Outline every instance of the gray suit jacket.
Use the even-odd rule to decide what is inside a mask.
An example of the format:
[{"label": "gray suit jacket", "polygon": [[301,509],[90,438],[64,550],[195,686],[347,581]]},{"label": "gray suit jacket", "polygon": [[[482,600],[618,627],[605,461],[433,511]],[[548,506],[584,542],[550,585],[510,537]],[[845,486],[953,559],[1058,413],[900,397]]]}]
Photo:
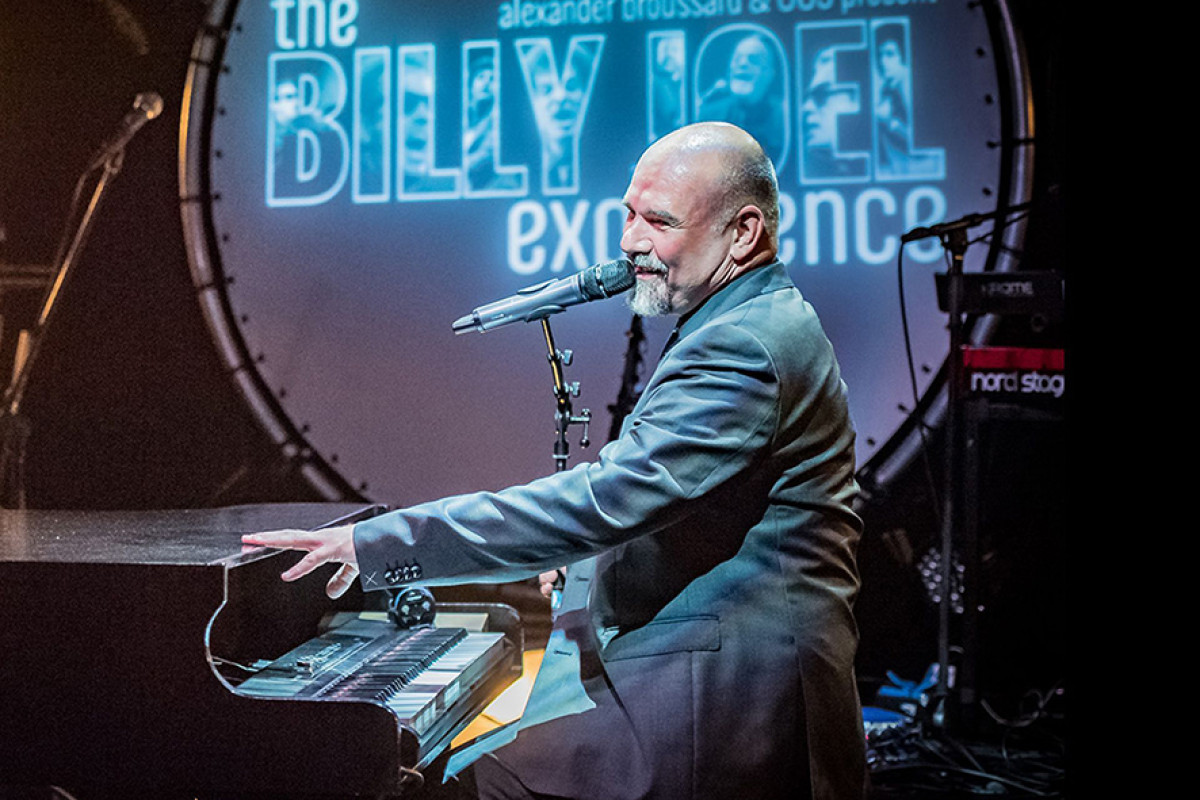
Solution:
[{"label": "gray suit jacket", "polygon": [[355,542],[365,589],[416,581],[430,585],[485,580],[513,580],[586,558],[593,570],[570,571],[587,605],[560,615],[518,736],[495,755],[534,791],[579,798],[860,798],[865,780],[864,741],[853,666],[857,635],[851,608],[859,585],[854,555],[862,526],[854,511],[854,436],[838,366],[813,309],[801,296],[781,263],[741,275],[683,319],[618,438],[599,451],[596,461],[505,491],[454,497],[390,513],[356,525]]}]

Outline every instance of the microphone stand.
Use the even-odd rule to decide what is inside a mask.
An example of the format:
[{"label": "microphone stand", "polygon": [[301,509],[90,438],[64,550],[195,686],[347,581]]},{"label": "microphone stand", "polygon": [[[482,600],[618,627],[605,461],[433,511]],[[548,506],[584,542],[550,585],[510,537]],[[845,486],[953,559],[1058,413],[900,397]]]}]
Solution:
[{"label": "microphone stand", "polygon": [[[55,266],[55,277],[45,296],[40,313],[28,333],[23,356],[18,357],[11,380],[4,393],[0,419],[0,507],[25,509],[24,463],[27,443],[32,428],[20,412],[32,368],[40,352],[50,321],[58,306],[58,300],[89,235],[95,213],[109,184],[120,170],[123,162],[124,149],[117,149],[100,163],[103,171],[70,241],[60,247]],[[95,169],[90,165],[77,182],[75,192],[77,201],[85,178]]]},{"label": "microphone stand", "polygon": [[947,705],[950,698],[950,623],[953,603],[954,569],[953,549],[957,516],[961,504],[962,490],[961,470],[962,456],[962,436],[959,418],[959,406],[963,393],[964,369],[962,351],[965,335],[962,311],[962,277],[965,254],[968,245],[965,227],[954,227],[943,234],[943,245],[951,255],[946,287],[949,343],[947,402],[945,425],[946,446],[945,463],[947,489],[943,502],[944,507],[941,525],[941,596],[939,606],[938,678],[937,695],[944,716],[948,710]]},{"label": "microphone stand", "polygon": [[[591,411],[585,408],[577,417],[572,410],[571,397],[579,394],[579,382],[565,383],[563,368],[571,363],[573,356],[571,350],[561,351],[556,347],[548,315],[540,319],[553,379],[553,392],[556,404],[555,418],[556,438],[553,449],[553,457],[556,472],[566,471],[569,451],[567,436],[569,427],[574,424],[583,424],[580,446],[585,448],[590,444],[589,433]],[[552,619],[556,618],[562,606],[566,575],[565,568],[560,568],[551,593],[551,607]]]},{"label": "microphone stand", "polygon": [[[945,310],[948,316],[949,347],[947,381],[945,476],[945,492],[940,534],[940,586],[938,650],[938,672],[934,709],[934,722],[942,728],[948,724],[947,715],[957,717],[976,702],[973,685],[958,698],[960,708],[951,709],[951,655],[950,632],[955,572],[954,551],[957,517],[963,501],[962,467],[964,442],[960,416],[960,407],[964,394],[965,370],[962,350],[965,343],[963,268],[969,242],[967,232],[972,227],[1032,208],[1035,203],[1027,202],[991,212],[970,214],[954,221],[914,229],[900,236],[901,244],[938,236],[950,257],[945,284]],[[977,576],[967,574],[964,578],[964,615],[974,615],[975,591],[968,588]],[[964,555],[967,569],[978,568],[975,542],[966,542],[969,552]]]},{"label": "microphone stand", "polygon": [[566,471],[569,451],[567,436],[569,427],[574,424],[583,424],[583,430],[580,445],[585,448],[590,444],[589,431],[591,411],[585,408],[577,417],[572,410],[571,397],[579,394],[579,382],[567,384],[564,379],[563,367],[570,364],[573,355],[570,350],[560,351],[556,348],[548,317],[542,317],[540,321],[548,351],[548,359],[550,363],[553,381],[553,392],[556,403],[555,421],[556,429],[556,439],[553,450],[553,457],[555,464],[555,471]]}]

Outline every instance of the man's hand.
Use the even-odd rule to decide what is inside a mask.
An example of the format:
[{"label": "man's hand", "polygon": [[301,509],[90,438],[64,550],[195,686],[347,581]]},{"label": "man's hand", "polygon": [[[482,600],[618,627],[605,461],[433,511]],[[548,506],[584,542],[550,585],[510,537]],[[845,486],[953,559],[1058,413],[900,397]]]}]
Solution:
[{"label": "man's hand", "polygon": [[548,598],[552,597],[554,590],[558,589],[562,589],[565,578],[565,567],[539,574],[539,586],[541,594]]},{"label": "man's hand", "polygon": [[243,535],[242,540],[245,544],[287,549],[309,551],[300,561],[281,575],[284,581],[294,581],[306,575],[325,563],[336,562],[343,565],[327,583],[326,592],[328,596],[335,599],[344,594],[358,574],[357,561],[354,548],[353,525],[349,524],[314,531],[284,530]]}]

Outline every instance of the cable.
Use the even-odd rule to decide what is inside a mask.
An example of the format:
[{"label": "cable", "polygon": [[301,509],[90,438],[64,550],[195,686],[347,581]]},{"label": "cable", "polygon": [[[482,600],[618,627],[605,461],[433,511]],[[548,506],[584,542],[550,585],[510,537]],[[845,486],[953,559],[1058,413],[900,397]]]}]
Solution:
[{"label": "cable", "polygon": [[[998,744],[957,738],[913,720],[908,724],[884,730],[868,737],[868,762],[873,782],[877,788],[920,793],[920,797],[959,796],[966,794],[1009,794],[1016,792],[1023,797],[1059,797],[1065,770],[1057,760],[1065,756],[1061,747],[1049,750],[1032,747],[1023,752],[1012,749],[1013,731],[1005,731]],[[1021,728],[1020,732],[1025,735],[1036,729]]]}]

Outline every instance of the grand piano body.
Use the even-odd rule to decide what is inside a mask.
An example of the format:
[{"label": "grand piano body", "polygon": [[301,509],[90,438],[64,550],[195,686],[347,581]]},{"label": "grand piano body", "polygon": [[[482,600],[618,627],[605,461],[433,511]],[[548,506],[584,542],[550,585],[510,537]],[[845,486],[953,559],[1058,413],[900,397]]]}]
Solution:
[{"label": "grand piano body", "polygon": [[0,796],[6,787],[61,786],[77,797],[231,798],[254,797],[399,797],[482,707],[520,674],[520,624],[510,607],[486,604],[456,609],[486,623],[458,632],[487,654],[442,691],[427,684],[449,685],[445,661],[431,664],[435,680],[412,679],[412,687],[431,696],[419,712],[396,705],[395,699],[347,688],[355,671],[372,672],[364,660],[415,634],[388,623],[382,602],[354,591],[335,603],[323,595],[332,566],[291,584],[278,577],[300,554],[241,545],[242,533],[283,528],[310,529],[379,512],[379,507],[316,503],[159,512],[0,511]]}]

